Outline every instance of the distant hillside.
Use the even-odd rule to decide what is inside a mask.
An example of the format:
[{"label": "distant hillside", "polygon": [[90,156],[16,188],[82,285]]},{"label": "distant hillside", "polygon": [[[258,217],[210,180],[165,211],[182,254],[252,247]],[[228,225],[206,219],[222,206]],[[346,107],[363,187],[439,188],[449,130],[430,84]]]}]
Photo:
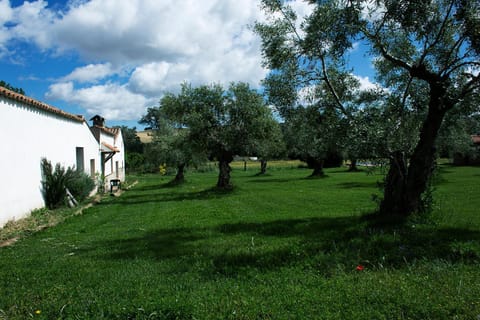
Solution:
[{"label": "distant hillside", "polygon": [[152,130],[147,130],[143,131],[140,131],[136,133],[142,143],[151,143],[153,139],[153,134]]}]

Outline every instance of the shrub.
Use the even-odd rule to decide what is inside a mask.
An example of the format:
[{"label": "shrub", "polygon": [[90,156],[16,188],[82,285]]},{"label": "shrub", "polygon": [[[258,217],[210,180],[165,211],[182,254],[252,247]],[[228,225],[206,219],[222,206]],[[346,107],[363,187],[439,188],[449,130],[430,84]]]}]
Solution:
[{"label": "shrub", "polygon": [[54,171],[51,162],[44,158],[42,158],[41,161],[42,180],[41,183],[42,189],[42,193],[46,206],[50,209],[58,208],[60,206],[64,203],[65,196],[66,174],[65,170],[58,162],[56,165]]},{"label": "shrub", "polygon": [[82,201],[88,197],[91,192],[95,187],[95,183],[93,179],[91,179],[89,175],[81,171],[70,168],[68,168],[66,174],[65,188],[68,188],[71,193],[77,201]]},{"label": "shrub", "polygon": [[42,187],[42,194],[44,198],[46,206],[50,209],[55,209],[65,204],[66,190],[67,187],[71,193],[76,199],[80,201],[86,198],[95,186],[94,181],[85,173],[74,169],[70,167],[66,169],[57,163],[54,170],[51,162],[44,158],[41,161],[42,179],[41,183]]}]

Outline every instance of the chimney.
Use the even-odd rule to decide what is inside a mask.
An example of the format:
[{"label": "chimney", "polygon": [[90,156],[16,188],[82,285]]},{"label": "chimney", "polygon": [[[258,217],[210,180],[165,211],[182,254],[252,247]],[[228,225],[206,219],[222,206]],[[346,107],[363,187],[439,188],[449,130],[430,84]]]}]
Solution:
[{"label": "chimney", "polygon": [[102,127],[106,126],[105,125],[105,119],[102,117],[98,115],[96,115],[89,120],[92,121],[93,121],[93,126]]}]

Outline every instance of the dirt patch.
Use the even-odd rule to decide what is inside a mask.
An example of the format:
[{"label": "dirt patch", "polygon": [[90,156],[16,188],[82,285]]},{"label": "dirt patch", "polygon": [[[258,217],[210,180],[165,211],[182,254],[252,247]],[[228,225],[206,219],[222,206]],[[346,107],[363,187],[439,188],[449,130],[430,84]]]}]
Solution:
[{"label": "dirt patch", "polygon": [[6,247],[11,245],[15,243],[20,237],[18,236],[15,237],[1,242],[0,243],[0,248],[2,247]]}]

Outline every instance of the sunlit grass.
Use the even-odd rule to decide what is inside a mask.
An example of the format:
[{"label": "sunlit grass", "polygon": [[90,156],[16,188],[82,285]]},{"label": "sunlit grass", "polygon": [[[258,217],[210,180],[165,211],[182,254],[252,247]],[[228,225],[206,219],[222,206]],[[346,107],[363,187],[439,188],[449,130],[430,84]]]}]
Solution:
[{"label": "sunlit grass", "polygon": [[308,179],[309,169],[298,169],[298,164],[275,164],[266,176],[256,176],[257,168],[248,164],[245,172],[242,163],[232,171],[233,192],[220,192],[215,189],[216,174],[214,170],[201,173],[187,172],[185,184],[175,187],[167,185],[170,178],[154,175],[138,176],[139,184],[119,197],[109,197],[80,216],[71,217],[61,224],[23,239],[12,246],[0,249],[0,319],[25,319],[31,317],[39,319],[475,319],[480,313],[480,271],[480,225],[478,187],[480,168],[443,166],[436,183],[434,211],[428,219],[414,219],[401,226],[381,226],[363,217],[377,208],[370,196],[379,193],[376,182],[382,179],[381,173],[348,173],[345,168],[328,169],[326,179]]}]

